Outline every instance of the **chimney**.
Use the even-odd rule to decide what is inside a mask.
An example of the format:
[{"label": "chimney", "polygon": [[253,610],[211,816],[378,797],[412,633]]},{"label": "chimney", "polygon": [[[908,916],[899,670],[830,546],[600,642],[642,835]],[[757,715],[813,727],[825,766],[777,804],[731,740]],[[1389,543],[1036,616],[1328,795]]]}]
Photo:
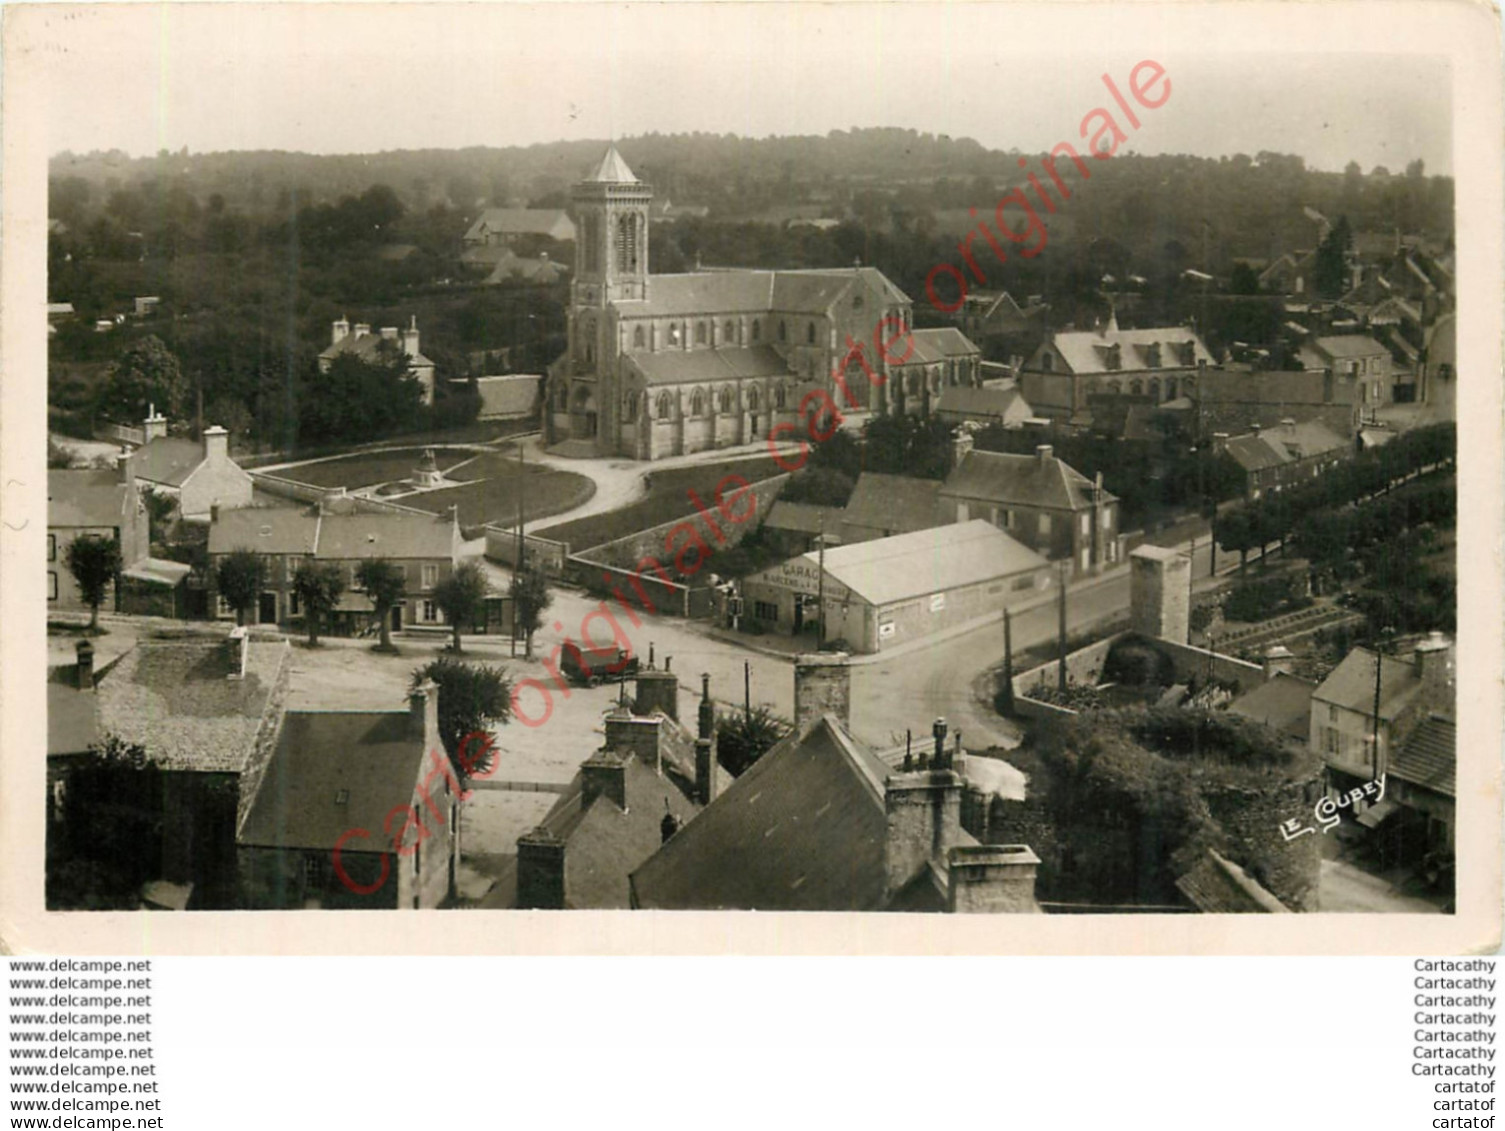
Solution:
[{"label": "chimney", "polygon": [[341,319],[335,321],[332,325],[331,345],[336,345],[350,334],[350,324],[346,318],[342,315]]},{"label": "chimney", "polygon": [[944,718],[937,718],[932,724],[932,733],[934,745],[932,764],[935,769],[949,769],[949,764],[945,742],[948,732],[948,727]]},{"label": "chimney", "polygon": [[719,772],[715,736],[715,711],[709,695],[709,674],[702,673],[702,698],[698,711],[698,734],[695,744],[695,785],[696,801],[705,806],[715,799],[719,791]]},{"label": "chimney", "polygon": [[587,808],[600,797],[606,797],[625,813],[628,808],[625,792],[625,763],[622,757],[608,748],[603,748],[581,765],[582,808]]},{"label": "chimney", "polygon": [[795,659],[794,677],[795,727],[800,729],[809,721],[827,713],[834,715],[844,728],[850,728],[851,674],[848,654],[840,652],[799,654]]},{"label": "chimney", "polygon": [[891,773],[884,782],[886,826],[884,850],[885,872],[885,895],[891,897],[932,864],[944,866],[948,853],[961,839],[960,808],[963,783],[957,775],[946,769],[929,769],[908,773]]},{"label": "chimney", "polygon": [[1333,370],[1331,366],[1326,366],[1323,371],[1322,395],[1324,404],[1329,404],[1333,403],[1335,389],[1334,376]]},{"label": "chimney", "polygon": [[948,854],[948,910],[953,913],[1037,913],[1041,911],[1035,897],[1035,885],[1040,859],[1027,845],[977,845],[951,847]]},{"label": "chimney", "polygon": [[633,754],[641,763],[657,773],[661,772],[664,725],[662,716],[635,717],[626,709],[616,708],[607,713],[604,723],[605,746],[610,749]]},{"label": "chimney", "polygon": [[151,443],[154,439],[167,436],[167,420],[165,416],[157,413],[154,404],[149,406],[149,411],[143,426],[143,444]]},{"label": "chimney", "polygon": [[1269,681],[1277,674],[1290,674],[1294,663],[1294,655],[1287,647],[1275,643],[1265,650],[1262,657],[1262,667],[1265,681]]},{"label": "chimney", "polygon": [[1451,718],[1455,716],[1455,672],[1453,644],[1444,634],[1434,631],[1429,634],[1428,638],[1417,645],[1415,651],[1417,669],[1422,685],[1421,701],[1424,710]]},{"label": "chimney", "polygon": [[397,327],[382,327],[379,332],[382,340],[397,343],[399,332]]},{"label": "chimney", "polygon": [[1280,421],[1284,434],[1289,437],[1295,437],[1296,423],[1295,418],[1286,417]]},{"label": "chimney", "polygon": [[90,641],[83,639],[76,644],[76,656],[77,660],[76,675],[77,687],[81,690],[93,691],[94,687],[94,647]]},{"label": "chimney", "polygon": [[565,904],[565,844],[546,828],[541,825],[517,840],[517,908],[522,909],[561,910]]},{"label": "chimney", "polygon": [[1047,444],[1043,444],[1036,447],[1036,454],[1037,462],[1042,465],[1049,463],[1053,458],[1053,445]]},{"label": "chimney", "polygon": [[636,681],[636,692],[633,710],[636,715],[650,715],[657,711],[678,721],[678,680],[669,670],[639,670]]},{"label": "chimney", "polygon": [[249,631],[246,626],[238,625],[230,631],[226,641],[226,658],[228,669],[228,680],[239,680],[245,677],[248,659],[249,639]]},{"label": "chimney", "polygon": [[961,465],[964,459],[974,449],[974,438],[971,432],[959,427],[953,432],[951,446],[951,466],[953,470]]},{"label": "chimney", "polygon": [[228,462],[228,431],[219,425],[214,425],[204,430],[203,437],[206,462],[215,467],[222,466]]},{"label": "chimney", "polygon": [[423,740],[425,745],[438,736],[437,704],[438,694],[437,684],[432,680],[426,680],[409,693],[409,733],[411,737]]},{"label": "chimney", "polygon": [[370,335],[371,329],[370,324],[358,323],[354,327],[354,336],[356,340]]},{"label": "chimney", "polygon": [[402,347],[405,354],[410,358],[419,357],[419,333],[416,323],[416,314],[410,319],[410,326],[402,333]]},{"label": "chimney", "polygon": [[123,452],[117,459],[116,468],[118,481],[130,487],[134,488],[135,474],[133,453]]}]

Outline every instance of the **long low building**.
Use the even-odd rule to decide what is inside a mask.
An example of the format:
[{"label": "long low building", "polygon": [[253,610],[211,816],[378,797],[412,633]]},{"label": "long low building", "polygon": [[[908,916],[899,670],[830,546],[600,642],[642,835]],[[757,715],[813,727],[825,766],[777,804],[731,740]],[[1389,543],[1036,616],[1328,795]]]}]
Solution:
[{"label": "long low building", "polygon": [[824,637],[859,653],[874,653],[1004,609],[1050,586],[1051,571],[1047,560],[982,519],[827,549],[824,555],[824,585],[820,552],[812,551],[748,577],[741,585],[746,617],[764,629],[797,635],[817,630],[820,600],[825,600]]}]

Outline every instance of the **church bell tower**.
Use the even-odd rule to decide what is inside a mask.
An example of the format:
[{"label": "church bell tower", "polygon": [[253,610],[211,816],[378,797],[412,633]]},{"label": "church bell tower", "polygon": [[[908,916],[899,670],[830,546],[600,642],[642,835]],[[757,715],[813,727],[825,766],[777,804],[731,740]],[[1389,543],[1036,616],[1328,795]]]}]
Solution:
[{"label": "church bell tower", "polygon": [[574,187],[572,198],[578,226],[573,306],[603,308],[609,303],[646,300],[648,283],[648,213],[653,194],[650,186],[638,180],[613,145],[592,173]]}]

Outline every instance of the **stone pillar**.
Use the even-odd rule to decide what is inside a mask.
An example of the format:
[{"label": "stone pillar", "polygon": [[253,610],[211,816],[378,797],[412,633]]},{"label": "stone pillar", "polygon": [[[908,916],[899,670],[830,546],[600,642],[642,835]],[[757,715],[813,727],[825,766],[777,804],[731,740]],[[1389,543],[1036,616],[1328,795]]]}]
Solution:
[{"label": "stone pillar", "polygon": [[800,654],[795,661],[795,726],[801,727],[810,720],[828,713],[833,715],[846,727],[850,727],[851,670],[847,653]]},{"label": "stone pillar", "polygon": [[1131,571],[1130,629],[1144,637],[1165,639],[1181,645],[1189,642],[1190,576],[1190,559],[1175,551],[1147,545],[1138,548],[1130,555]]}]

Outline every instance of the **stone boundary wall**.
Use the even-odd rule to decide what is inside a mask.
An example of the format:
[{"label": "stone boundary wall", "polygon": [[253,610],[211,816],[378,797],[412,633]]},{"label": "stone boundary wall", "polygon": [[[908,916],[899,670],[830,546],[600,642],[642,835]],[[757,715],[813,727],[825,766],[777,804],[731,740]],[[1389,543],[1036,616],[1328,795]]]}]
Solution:
[{"label": "stone boundary wall", "polygon": [[[687,512],[676,518],[624,537],[596,546],[580,548],[576,556],[588,555],[592,564],[602,563],[632,571],[645,556],[651,556],[672,568],[672,558],[683,543],[676,543],[673,551],[669,550],[671,534],[680,526],[690,524],[713,552],[733,547],[760,525],[788,479],[789,474],[781,474],[751,484],[747,489],[754,499],[755,511],[740,522],[728,520],[716,507],[713,496],[702,495],[707,514],[714,520],[720,536],[703,515],[686,499]],[[728,510],[739,511],[746,509],[746,500],[739,498],[735,504],[729,503]]]},{"label": "stone boundary wall", "polygon": [[285,703],[289,689],[292,668],[290,643],[285,638],[282,642],[282,656],[279,662],[278,673],[263,710],[263,715],[254,740],[252,751],[238,778],[238,792],[235,828],[237,837],[250,810],[266,768],[270,761],[277,742],[285,715]]},{"label": "stone boundary wall", "polygon": [[[571,546],[567,543],[525,534],[523,539],[525,556],[542,564],[545,573],[552,577],[560,577],[565,574],[571,554]],[[517,546],[516,530],[488,524],[484,527],[486,544],[484,554],[488,560],[511,567],[516,566]]]}]

